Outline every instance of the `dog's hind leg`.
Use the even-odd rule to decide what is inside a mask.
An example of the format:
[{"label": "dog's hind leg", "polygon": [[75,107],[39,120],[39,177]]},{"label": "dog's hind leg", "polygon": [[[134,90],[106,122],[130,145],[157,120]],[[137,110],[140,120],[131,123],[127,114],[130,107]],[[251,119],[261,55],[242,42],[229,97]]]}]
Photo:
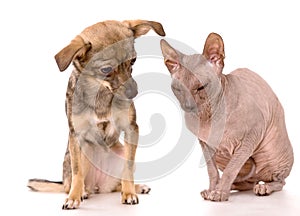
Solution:
[{"label": "dog's hind leg", "polygon": [[148,186],[144,184],[135,184],[135,189],[136,193],[141,194],[149,194],[151,190],[152,189]]},{"label": "dog's hind leg", "polygon": [[69,144],[68,144],[64,158],[63,165],[63,181],[64,191],[67,193],[71,192],[70,191],[72,179],[72,176],[71,161],[69,149]]}]

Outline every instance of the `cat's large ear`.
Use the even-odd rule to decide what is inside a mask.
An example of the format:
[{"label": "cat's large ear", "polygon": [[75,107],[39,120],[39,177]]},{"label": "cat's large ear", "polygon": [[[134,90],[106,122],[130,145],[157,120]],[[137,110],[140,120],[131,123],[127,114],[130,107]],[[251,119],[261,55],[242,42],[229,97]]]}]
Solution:
[{"label": "cat's large ear", "polygon": [[162,39],[160,43],[162,52],[164,58],[164,62],[166,66],[171,74],[175,73],[181,67],[180,62],[180,52],[179,52],[172,47],[163,39]]},{"label": "cat's large ear", "polygon": [[218,68],[219,73],[223,73],[222,72],[224,65],[225,52],[224,51],[224,45],[223,40],[221,36],[215,33],[210,33],[207,38],[204,46],[203,53],[207,60],[213,64]]}]

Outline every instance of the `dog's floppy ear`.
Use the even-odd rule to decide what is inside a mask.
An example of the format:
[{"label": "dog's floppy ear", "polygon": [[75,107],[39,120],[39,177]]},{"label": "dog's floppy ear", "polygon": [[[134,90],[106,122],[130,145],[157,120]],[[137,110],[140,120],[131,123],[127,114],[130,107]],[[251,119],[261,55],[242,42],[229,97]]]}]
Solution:
[{"label": "dog's floppy ear", "polygon": [[222,70],[224,66],[224,60],[225,56],[223,38],[222,40],[221,36],[215,33],[210,33],[207,38],[205,44],[203,51],[203,55],[205,56],[207,60],[214,64],[222,71]]},{"label": "dog's floppy ear", "polygon": [[163,27],[159,22],[143,20],[127,20],[122,22],[128,27],[128,28],[132,30],[134,34],[135,39],[136,38],[147,33],[150,29],[153,29],[157,34],[161,36],[165,36],[165,33]]},{"label": "dog's floppy ear", "polygon": [[58,53],[55,55],[55,59],[60,71],[62,72],[63,71],[67,69],[73,59],[77,57],[83,57],[86,53],[91,47],[91,44],[89,43],[85,43],[82,38],[78,35],[73,39],[69,45],[64,48]]},{"label": "dog's floppy ear", "polygon": [[175,73],[181,66],[180,63],[180,59],[179,52],[177,51],[172,47],[163,39],[162,39],[160,43],[162,52],[164,57],[164,62],[166,66],[171,74]]}]

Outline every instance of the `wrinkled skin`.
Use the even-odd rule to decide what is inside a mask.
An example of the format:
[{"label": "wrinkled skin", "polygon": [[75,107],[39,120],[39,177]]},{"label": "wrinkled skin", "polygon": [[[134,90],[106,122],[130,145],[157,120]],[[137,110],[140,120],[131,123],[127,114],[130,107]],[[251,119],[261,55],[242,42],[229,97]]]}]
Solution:
[{"label": "wrinkled skin", "polygon": [[[227,75],[222,74],[224,63],[224,46],[222,38],[218,34],[212,33],[207,38],[202,55],[198,54],[188,56],[181,53],[170,46],[165,40],[161,40],[161,46],[166,65],[173,79],[172,89],[185,113],[186,125],[199,139],[207,165],[210,184],[208,189],[201,192],[202,197],[207,200],[216,201],[227,201],[231,190],[253,190],[256,195],[268,195],[275,191],[280,191],[285,183],[285,179],[290,173],[293,163],[293,152],[286,129],[283,109],[278,99],[270,87],[259,75],[245,68],[236,70]],[[219,176],[218,169],[223,172],[222,177]]]}]

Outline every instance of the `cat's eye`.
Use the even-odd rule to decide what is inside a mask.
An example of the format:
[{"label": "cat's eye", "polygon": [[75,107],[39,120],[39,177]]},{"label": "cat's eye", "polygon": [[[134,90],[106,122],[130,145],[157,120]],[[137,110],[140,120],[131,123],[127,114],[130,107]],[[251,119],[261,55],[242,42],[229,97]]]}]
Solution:
[{"label": "cat's eye", "polygon": [[202,86],[198,88],[197,89],[198,92],[204,89],[204,86]]},{"label": "cat's eye", "polygon": [[196,91],[199,92],[204,89],[205,89],[206,86],[207,88],[208,83],[206,83],[206,84],[196,88]]}]

